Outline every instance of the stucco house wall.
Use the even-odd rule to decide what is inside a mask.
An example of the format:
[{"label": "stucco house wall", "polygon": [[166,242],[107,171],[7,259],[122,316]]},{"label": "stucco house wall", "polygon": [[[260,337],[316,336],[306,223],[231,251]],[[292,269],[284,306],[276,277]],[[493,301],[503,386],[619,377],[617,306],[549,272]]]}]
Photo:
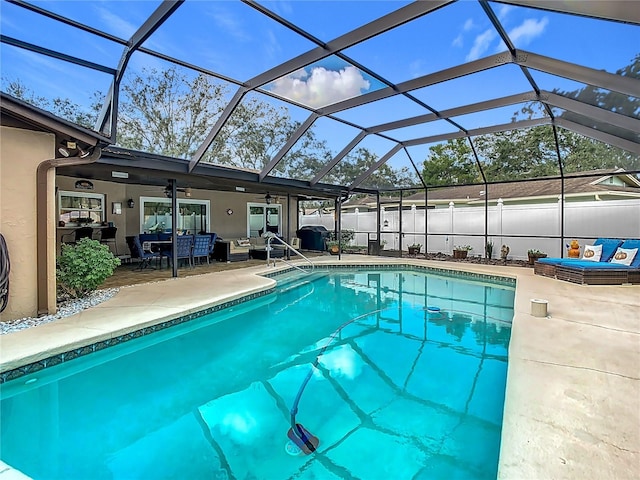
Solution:
[{"label": "stucco house wall", "polygon": [[[36,220],[37,216],[36,199],[36,174],[38,163],[54,157],[55,138],[53,134],[5,126],[0,128],[0,230],[7,243],[11,268],[9,278],[9,298],[7,307],[0,315],[0,320],[5,321],[36,315],[37,307]],[[38,212],[48,217],[49,221],[48,236],[54,236],[53,219],[54,213],[53,202],[49,202],[48,212]],[[55,272],[48,281],[55,301]],[[54,172],[48,174],[49,191],[53,192]]]}]

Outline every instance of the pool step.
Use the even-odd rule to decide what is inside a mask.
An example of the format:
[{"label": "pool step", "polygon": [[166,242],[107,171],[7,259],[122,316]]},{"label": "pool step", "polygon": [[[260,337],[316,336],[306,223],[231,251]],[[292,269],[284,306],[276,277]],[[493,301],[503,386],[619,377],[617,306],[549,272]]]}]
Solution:
[{"label": "pool step", "polygon": [[281,292],[295,288],[303,283],[307,283],[329,274],[327,271],[320,272],[316,271],[302,272],[298,270],[295,270],[272,277],[277,283],[277,290]]}]

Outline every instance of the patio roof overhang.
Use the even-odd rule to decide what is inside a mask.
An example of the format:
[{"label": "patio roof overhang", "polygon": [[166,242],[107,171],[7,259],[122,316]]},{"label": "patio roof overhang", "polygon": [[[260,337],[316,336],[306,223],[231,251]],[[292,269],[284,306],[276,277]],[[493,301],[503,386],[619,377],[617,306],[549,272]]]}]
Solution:
[{"label": "patio roof overhang", "polygon": [[[340,186],[318,183],[312,186],[306,181],[269,176],[260,181],[259,172],[201,163],[192,172],[188,171],[188,160],[179,159],[115,147],[106,147],[98,161],[90,165],[80,165],[58,168],[58,174],[68,176],[121,183],[145,185],[166,186],[168,179],[175,179],[180,187],[230,192],[262,193],[267,192],[278,195],[292,195],[307,199],[332,199],[347,194],[347,189]],[[128,178],[113,177],[112,171],[127,173]],[[370,190],[362,189],[361,193],[366,193]]]},{"label": "patio roof overhang", "polygon": [[[71,140],[78,142],[79,146],[84,149],[96,147],[102,148],[102,154],[98,160],[90,164],[65,165],[57,168],[57,174],[72,177],[121,183],[165,187],[169,179],[175,179],[179,186],[207,190],[235,192],[262,193],[268,191],[273,194],[292,195],[307,199],[328,199],[340,197],[346,193],[346,187],[319,183],[312,185],[305,181],[268,176],[260,180],[260,172],[203,163],[201,163],[189,173],[189,161],[176,158],[117,147],[110,146],[110,139],[92,130],[84,128],[4,93],[0,91],[0,107],[3,125],[27,128],[53,133],[56,137],[56,142]],[[126,173],[128,178],[112,176],[114,171]],[[367,193],[368,189],[362,189],[358,192]]]}]

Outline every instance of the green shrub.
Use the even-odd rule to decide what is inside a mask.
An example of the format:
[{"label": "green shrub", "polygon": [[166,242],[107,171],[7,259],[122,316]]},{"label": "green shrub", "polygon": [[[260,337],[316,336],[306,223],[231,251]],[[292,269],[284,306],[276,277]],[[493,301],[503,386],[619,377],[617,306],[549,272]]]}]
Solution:
[{"label": "green shrub", "polygon": [[56,273],[59,286],[68,294],[73,297],[78,298],[85,296],[90,292],[96,290],[108,277],[112,275],[116,267],[120,264],[120,260],[111,253],[108,247],[95,240],[83,238],[75,245],[62,245]]}]

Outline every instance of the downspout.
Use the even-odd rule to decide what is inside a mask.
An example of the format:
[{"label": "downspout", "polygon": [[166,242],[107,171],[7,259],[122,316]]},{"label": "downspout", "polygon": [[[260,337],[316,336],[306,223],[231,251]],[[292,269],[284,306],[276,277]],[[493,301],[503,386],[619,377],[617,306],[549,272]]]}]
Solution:
[{"label": "downspout", "polygon": [[48,186],[47,178],[50,170],[59,167],[88,164],[96,162],[101,156],[102,149],[96,146],[88,157],[83,158],[77,157],[48,159],[40,163],[37,168],[36,203],[37,228],[36,233],[37,255],[36,261],[37,275],[37,316],[55,313],[55,306],[53,312],[49,311],[48,279],[51,273],[51,267],[55,267],[55,262],[49,262],[48,257],[49,248],[47,234],[47,227],[48,221],[47,212],[49,203]]}]

